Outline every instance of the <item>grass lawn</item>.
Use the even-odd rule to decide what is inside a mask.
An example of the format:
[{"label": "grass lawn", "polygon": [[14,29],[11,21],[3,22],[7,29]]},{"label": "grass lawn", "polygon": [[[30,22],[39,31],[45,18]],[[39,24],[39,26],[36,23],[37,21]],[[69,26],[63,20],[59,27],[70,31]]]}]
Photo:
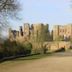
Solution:
[{"label": "grass lawn", "polygon": [[24,62],[32,61],[38,59],[40,59],[46,57],[51,56],[51,54],[36,54],[38,55],[34,55],[23,57],[16,58],[11,60],[12,59],[4,61],[0,63],[1,64],[2,64],[5,63],[3,64],[8,63],[12,63],[10,62],[15,63],[21,61],[26,61]]},{"label": "grass lawn", "polygon": [[16,60],[33,60],[43,58],[49,56],[51,56],[51,54],[37,54],[39,55],[35,55],[24,57],[13,59]]},{"label": "grass lawn", "polygon": [[35,55],[24,57],[22,57],[10,60],[4,61],[0,63],[0,71],[2,69],[6,70],[10,68],[8,67],[12,68],[10,67],[15,67],[15,66],[24,64],[24,65],[32,62],[38,59],[44,58],[50,56],[52,54],[38,54],[40,55]]}]

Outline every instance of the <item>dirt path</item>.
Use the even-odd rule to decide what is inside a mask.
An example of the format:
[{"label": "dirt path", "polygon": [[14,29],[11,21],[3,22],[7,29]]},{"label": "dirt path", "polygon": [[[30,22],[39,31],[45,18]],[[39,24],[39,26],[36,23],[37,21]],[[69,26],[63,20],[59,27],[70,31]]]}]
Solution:
[{"label": "dirt path", "polygon": [[27,62],[23,61],[18,61],[14,63],[15,62],[9,63],[11,62],[7,63],[4,63],[0,64],[0,72],[72,72],[72,57],[46,57],[48,58],[38,59],[40,60],[28,61],[29,62],[25,61]]}]

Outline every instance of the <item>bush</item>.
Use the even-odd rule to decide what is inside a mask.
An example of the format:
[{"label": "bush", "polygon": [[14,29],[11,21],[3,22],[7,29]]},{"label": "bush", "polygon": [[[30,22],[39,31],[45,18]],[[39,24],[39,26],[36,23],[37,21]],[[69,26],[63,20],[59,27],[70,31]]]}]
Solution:
[{"label": "bush", "polygon": [[30,42],[26,42],[23,44],[24,48],[25,55],[27,55],[31,54],[32,48],[32,44]]},{"label": "bush", "polygon": [[0,47],[0,59],[4,58],[3,57],[3,49],[4,48]]},{"label": "bush", "polygon": [[0,59],[4,57],[6,57],[15,56],[13,57],[24,55],[24,56],[29,55],[31,54],[32,48],[32,44],[28,42],[26,42],[23,44],[17,43],[16,41],[12,41],[12,42],[8,40],[4,41],[4,42],[1,49],[0,50]]},{"label": "bush", "polygon": [[4,51],[4,56],[6,57],[13,56],[15,53],[16,48],[17,50],[17,43],[15,41],[11,42],[8,40],[6,40],[3,45]]}]

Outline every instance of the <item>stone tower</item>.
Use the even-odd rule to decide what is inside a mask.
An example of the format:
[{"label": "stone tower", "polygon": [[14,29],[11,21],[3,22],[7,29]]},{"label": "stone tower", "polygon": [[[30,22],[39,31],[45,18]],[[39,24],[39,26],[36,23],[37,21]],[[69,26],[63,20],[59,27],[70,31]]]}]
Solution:
[{"label": "stone tower", "polygon": [[57,40],[59,35],[59,25],[55,25],[53,29],[53,40]]},{"label": "stone tower", "polygon": [[70,25],[66,25],[66,36],[70,38],[71,40],[72,38],[72,24],[68,24]]},{"label": "stone tower", "polygon": [[29,40],[30,36],[30,27],[29,23],[24,23],[23,32],[24,36],[28,38]]},{"label": "stone tower", "polygon": [[41,23],[37,24],[33,24],[32,27],[31,33],[31,37],[34,37],[31,39],[34,39],[36,41],[43,41],[41,40],[46,41],[48,41],[49,33],[49,28],[48,24],[45,25]]},{"label": "stone tower", "polygon": [[49,25],[47,24],[45,25],[44,26],[44,33],[43,31],[44,35],[45,39],[43,40],[48,41],[50,40],[50,36]]},{"label": "stone tower", "polygon": [[9,37],[10,41],[15,41],[16,39],[19,35],[19,31],[13,30],[10,28],[9,29]]}]

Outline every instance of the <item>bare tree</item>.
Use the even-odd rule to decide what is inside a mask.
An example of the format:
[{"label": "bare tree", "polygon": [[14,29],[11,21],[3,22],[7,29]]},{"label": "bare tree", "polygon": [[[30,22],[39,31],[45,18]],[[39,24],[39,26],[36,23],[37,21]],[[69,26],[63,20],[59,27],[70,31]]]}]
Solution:
[{"label": "bare tree", "polygon": [[0,29],[5,28],[6,27],[8,23],[8,19],[14,17],[16,17],[14,16],[18,13],[19,7],[18,0],[0,0]]}]

